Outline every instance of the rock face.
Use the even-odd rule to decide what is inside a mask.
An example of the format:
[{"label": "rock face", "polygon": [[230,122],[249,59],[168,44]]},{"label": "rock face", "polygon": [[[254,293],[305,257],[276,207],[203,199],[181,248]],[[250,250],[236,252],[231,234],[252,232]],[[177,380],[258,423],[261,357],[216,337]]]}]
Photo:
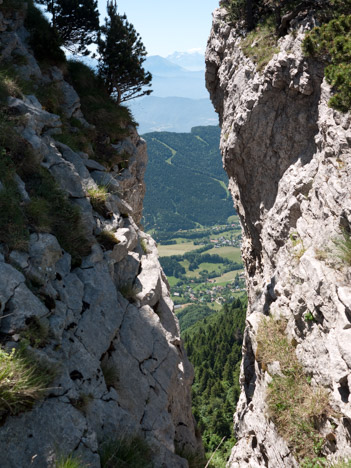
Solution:
[{"label": "rock face", "polygon": [[263,314],[287,320],[287,334],[296,345],[296,354],[313,384],[327,388],[335,415],[321,430],[322,437],[329,435],[323,452],[330,461],[351,457],[351,419],[350,402],[351,380],[351,311],[350,265],[340,259],[340,245],[343,229],[350,233],[351,219],[350,185],[351,181],[351,118],[328,107],[331,90],[324,80],[321,65],[303,56],[301,48],[304,30],[304,24],[295,33],[279,40],[279,51],[260,74],[254,64],[240,49],[241,36],[226,22],[225,9],[219,9],[214,12],[213,25],[206,54],[208,90],[221,121],[221,147],[224,165],[229,177],[229,185],[243,228],[243,254],[249,298],[248,317],[243,350],[244,354],[241,373],[241,396],[234,419],[237,444],[233,449],[228,467],[293,467],[298,465],[285,441],[278,434],[273,422],[268,418],[265,400],[269,376],[256,361],[258,323]]},{"label": "rock face", "polygon": [[[76,455],[86,467],[100,468],[99,445],[108,438],[123,439],[144,438],[152,450],[154,467],[188,467],[187,461],[174,453],[176,448],[190,453],[201,450],[201,444],[195,435],[190,392],[194,373],[182,346],[178,322],[174,314],[167,281],[159,264],[156,243],[139,228],[145,189],[143,179],[147,157],[145,144],[133,127],[115,150],[129,155],[128,166],[124,171],[110,171],[84,153],[78,153],[54,139],[62,124],[61,118],[44,110],[36,97],[32,95],[8,99],[8,108],[21,118],[21,126],[16,129],[35,151],[37,160],[52,174],[61,188],[81,210],[86,234],[92,244],[91,253],[83,259],[79,267],[72,267],[71,256],[61,247],[55,235],[43,232],[31,234],[27,252],[10,251],[2,244],[0,259],[0,332],[8,350],[17,346],[30,322],[37,319],[49,329],[49,336],[46,345],[31,349],[32,355],[55,370],[56,377],[45,398],[30,411],[3,419],[0,429],[0,446],[3,450],[1,466],[5,468],[34,467],[54,467],[59,456]],[[59,83],[63,92],[62,115],[66,118],[75,117],[89,127],[80,109],[79,97],[73,88],[63,80],[62,73],[54,67],[44,76],[27,47],[20,15],[5,19],[0,13],[0,40],[3,59],[19,53],[27,58],[25,67],[18,66],[17,70],[24,78],[32,74],[45,83]],[[106,218],[94,210],[87,189],[97,189],[99,184],[107,187]],[[113,248],[102,248],[95,238],[104,230],[112,233],[116,240]],[[23,181],[19,180],[18,185],[24,204],[30,200]],[[36,284],[44,301],[38,298],[30,284]]]}]

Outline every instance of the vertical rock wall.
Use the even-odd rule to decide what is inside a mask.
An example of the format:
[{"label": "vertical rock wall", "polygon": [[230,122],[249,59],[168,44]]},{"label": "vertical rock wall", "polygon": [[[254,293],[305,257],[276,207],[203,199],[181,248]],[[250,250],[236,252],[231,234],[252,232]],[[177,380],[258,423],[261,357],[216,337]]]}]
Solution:
[{"label": "vertical rock wall", "polygon": [[254,63],[244,55],[240,47],[242,38],[226,21],[225,9],[217,9],[214,14],[213,25],[206,54],[206,79],[211,98],[221,120],[221,147],[224,165],[229,177],[229,187],[243,227],[243,258],[245,263],[249,302],[242,368],[240,377],[242,392],[235,416],[235,430],[238,443],[233,449],[228,467],[298,467],[287,443],[277,432],[273,423],[267,416],[266,393],[271,377],[256,360],[258,326],[263,315],[286,319],[288,337],[296,346],[296,354],[313,385],[328,389],[333,415],[320,429],[324,441],[324,455],[331,461],[351,457],[351,415],[349,398],[351,389],[351,267],[341,260],[336,244],[342,239],[342,230],[350,233],[351,219],[351,125],[351,118],[327,107],[331,91],[323,78],[323,69],[320,64],[304,57],[301,51],[301,43],[306,25],[301,25],[294,33],[279,40],[279,51],[261,73],[257,72]]},{"label": "vertical rock wall", "polygon": [[[145,188],[143,178],[147,159],[146,144],[132,127],[128,128],[129,135],[114,146],[115,151],[128,155],[128,167],[121,172],[117,166],[110,171],[84,153],[75,151],[54,139],[62,127],[61,118],[44,110],[35,95],[8,98],[7,112],[21,117],[17,132],[34,149],[37,159],[54,177],[62,190],[81,210],[86,234],[92,245],[91,253],[84,257],[79,267],[72,266],[71,256],[62,248],[54,234],[42,232],[32,232],[27,251],[10,250],[2,244],[0,258],[0,331],[2,343],[9,350],[20,343],[30,322],[35,319],[48,328],[49,338],[44,346],[28,348],[37,360],[55,370],[56,377],[43,400],[34,405],[33,410],[15,415],[3,415],[0,431],[1,468],[54,467],[59,456],[73,455],[92,468],[100,468],[99,446],[109,438],[123,439],[144,438],[152,450],[154,467],[188,467],[187,461],[175,454],[175,448],[191,453],[202,449],[195,435],[194,421],[191,412],[191,389],[193,371],[184,351],[167,281],[160,266],[155,241],[139,227]],[[63,94],[62,113],[67,118],[76,117],[86,129],[92,128],[81,113],[79,95],[64,79],[60,69],[53,67],[43,73],[26,45],[27,34],[22,25],[24,14],[16,13],[5,17],[0,13],[0,40],[2,64],[11,62],[13,57],[21,55],[27,64],[15,67],[22,77],[49,86],[54,81]],[[107,188],[106,217],[95,211],[88,195],[88,189],[96,189],[100,184]],[[116,241],[114,247],[102,248],[95,238],[104,230],[114,234]],[[25,184],[17,177],[18,187],[24,204],[30,201]],[[28,279],[36,284],[42,302],[30,287]]]}]

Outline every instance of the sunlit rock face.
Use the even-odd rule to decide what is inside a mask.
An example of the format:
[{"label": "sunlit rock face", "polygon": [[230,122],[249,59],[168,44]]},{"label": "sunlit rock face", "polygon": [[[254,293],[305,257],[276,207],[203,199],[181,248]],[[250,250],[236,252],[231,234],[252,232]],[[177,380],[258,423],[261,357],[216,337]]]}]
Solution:
[{"label": "sunlit rock face", "polygon": [[[72,455],[91,468],[100,468],[99,451],[103,443],[111,438],[129,441],[136,437],[143,438],[151,449],[154,467],[188,467],[187,461],[175,454],[176,450],[189,453],[201,451],[201,444],[195,434],[194,420],[191,411],[191,389],[193,371],[183,349],[178,322],[174,314],[167,280],[160,266],[155,241],[140,228],[145,187],[143,179],[147,160],[146,145],[133,127],[127,128],[127,135],[114,147],[115,151],[128,156],[128,163],[122,172],[118,166],[109,170],[85,153],[76,151],[55,139],[62,126],[62,118],[76,118],[86,130],[93,129],[82,113],[78,93],[66,82],[59,68],[52,67],[42,72],[26,43],[27,34],[23,27],[23,15],[17,14],[11,17],[0,16],[0,40],[2,61],[22,54],[26,65],[15,67],[22,76],[49,85],[55,82],[62,95],[61,117],[47,112],[34,95],[8,98],[8,111],[20,118],[16,131],[35,151],[36,162],[47,168],[70,201],[80,208],[86,237],[91,245],[91,253],[84,256],[80,265],[73,265],[71,255],[64,250],[54,235],[45,231],[31,234],[27,251],[10,250],[2,244],[0,258],[0,332],[7,349],[15,348],[22,339],[29,324],[38,321],[49,330],[46,342],[37,347],[29,345],[30,352],[44,365],[53,369],[56,376],[44,398],[29,411],[4,417],[0,429],[0,446],[3,452],[1,464],[2,468],[37,467],[55,467],[59,457]],[[106,189],[105,216],[95,211],[88,191],[102,186]],[[112,231],[115,240],[112,246],[103,248],[96,238],[104,231]],[[15,176],[23,204],[30,202],[25,182]]]},{"label": "sunlit rock face", "polygon": [[327,106],[331,91],[324,79],[322,65],[304,57],[300,49],[306,24],[300,26],[295,33],[279,40],[279,51],[259,74],[255,65],[240,49],[241,36],[226,22],[225,9],[219,9],[214,12],[213,25],[206,52],[207,86],[221,122],[221,148],[224,166],[229,176],[229,187],[243,227],[243,258],[245,263],[249,302],[241,377],[242,394],[233,420],[238,443],[233,449],[228,466],[241,468],[258,466],[293,467],[298,464],[285,440],[278,434],[274,424],[267,415],[266,394],[271,377],[256,361],[258,325],[263,314],[286,319],[289,339],[296,345],[296,354],[313,386],[322,386],[328,390],[333,415],[318,429],[325,440],[324,454],[330,461],[351,457],[351,415],[349,398],[351,387],[351,267],[341,259],[338,247],[344,230],[351,232],[351,165],[350,152],[351,138],[350,115],[340,113]]}]

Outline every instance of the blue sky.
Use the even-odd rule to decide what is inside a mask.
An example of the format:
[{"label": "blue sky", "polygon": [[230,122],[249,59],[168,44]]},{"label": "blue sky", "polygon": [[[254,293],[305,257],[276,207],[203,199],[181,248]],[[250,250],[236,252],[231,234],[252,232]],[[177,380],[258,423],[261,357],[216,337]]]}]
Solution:
[{"label": "blue sky", "polygon": [[[128,21],[132,23],[137,31],[141,36],[144,44],[149,55],[157,55],[166,56],[175,51],[188,51],[194,49],[200,49],[203,53],[210,31],[213,10],[218,7],[219,0],[117,0],[118,12],[122,14],[126,13]],[[106,0],[98,0],[100,10],[103,16],[106,17]]]}]

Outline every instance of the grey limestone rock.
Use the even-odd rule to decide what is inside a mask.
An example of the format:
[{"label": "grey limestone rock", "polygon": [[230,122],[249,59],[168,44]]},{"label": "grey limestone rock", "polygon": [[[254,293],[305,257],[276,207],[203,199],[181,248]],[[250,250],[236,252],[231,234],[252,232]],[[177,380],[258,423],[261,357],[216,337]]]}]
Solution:
[{"label": "grey limestone rock", "polygon": [[[341,261],[336,244],[340,242],[342,228],[350,228],[351,203],[349,193],[351,178],[349,129],[351,118],[328,107],[331,90],[324,80],[321,64],[302,55],[301,44],[305,30],[304,25],[298,25],[295,32],[279,39],[279,49],[261,73],[257,72],[255,65],[240,49],[242,36],[227,23],[225,8],[214,12],[213,25],[206,52],[207,86],[221,122],[221,148],[224,166],[229,176],[229,186],[243,229],[242,249],[249,300],[240,381],[242,390],[234,419],[234,428],[238,442],[232,451],[227,467],[294,467],[299,466],[286,442],[267,415],[266,392],[272,373],[280,371],[276,362],[266,372],[255,359],[257,330],[263,314],[287,320],[287,335],[296,345],[296,355],[313,383],[327,389],[330,396],[330,405],[341,417],[333,434],[333,446],[326,444],[324,452],[330,464],[342,457],[351,458],[351,447],[348,433],[351,359],[350,266]],[[330,430],[330,421],[320,428],[324,437]]]}]

